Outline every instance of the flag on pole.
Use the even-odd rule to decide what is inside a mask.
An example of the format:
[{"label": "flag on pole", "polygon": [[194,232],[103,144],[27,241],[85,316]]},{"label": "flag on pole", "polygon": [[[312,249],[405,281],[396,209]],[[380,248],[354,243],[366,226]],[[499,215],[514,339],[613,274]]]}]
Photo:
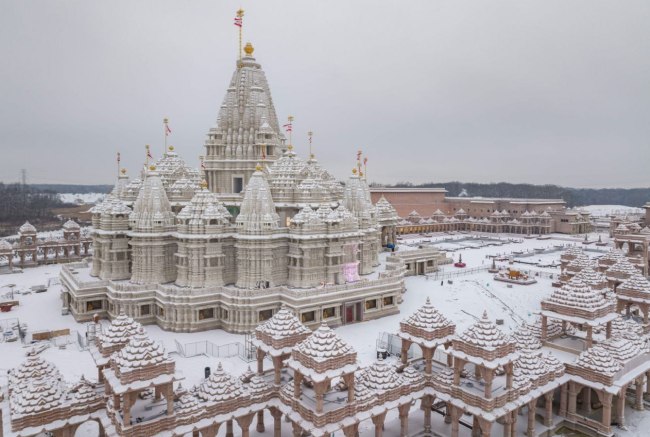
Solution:
[{"label": "flag on pole", "polygon": [[368,161],[368,158],[366,157],[364,157],[364,162],[363,160],[364,164],[365,165],[366,165]]},{"label": "flag on pole", "polygon": [[150,150],[150,146],[148,145],[146,145],[146,155],[147,159],[153,159],[153,155],[152,157]]},{"label": "flag on pole", "polygon": [[243,17],[239,15],[239,11],[238,10],[238,14],[234,19],[234,25],[241,28],[243,25]]},{"label": "flag on pole", "polygon": [[167,136],[172,133],[172,132],[168,125],[168,123],[166,120],[165,125],[165,135]]},{"label": "flag on pole", "polygon": [[120,160],[121,162],[121,157],[120,152],[117,152],[117,162],[119,166]]},{"label": "flag on pole", "polygon": [[201,170],[205,170],[206,169],[204,161],[204,157],[202,155],[200,158],[200,166]]},{"label": "flag on pole", "polygon": [[287,132],[292,132],[292,122],[290,122],[288,123],[283,125],[283,127],[286,131]]}]

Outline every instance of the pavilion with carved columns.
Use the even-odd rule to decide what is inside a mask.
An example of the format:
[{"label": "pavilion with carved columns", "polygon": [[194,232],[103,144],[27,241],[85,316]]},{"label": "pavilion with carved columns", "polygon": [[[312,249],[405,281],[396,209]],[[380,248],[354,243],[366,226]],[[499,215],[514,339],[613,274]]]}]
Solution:
[{"label": "pavilion with carved columns", "polygon": [[[323,426],[331,421],[332,412],[325,408],[325,400],[332,387],[332,380],[339,377],[347,388],[347,399],[341,411],[345,411],[345,407],[354,402],[355,372],[359,369],[356,351],[329,328],[325,322],[305,340],[295,346],[290,357],[287,361],[287,367],[293,371],[293,397],[291,401],[292,407],[302,418],[307,418],[316,426]],[[289,417],[293,423],[294,437],[301,437],[303,430],[298,421],[293,419],[291,414]],[[313,390],[313,403],[308,401],[308,397],[302,395],[306,389]]]},{"label": "pavilion with carved columns", "polygon": [[612,300],[606,299],[600,290],[595,290],[586,284],[579,278],[573,278],[559,289],[554,290],[551,296],[541,302],[541,339],[543,343],[550,340],[548,333],[548,319],[562,320],[562,332],[566,332],[568,324],[580,327],[584,326],[586,330],[585,340],[587,349],[593,345],[593,327],[606,326],[606,338],[611,337],[611,321],[616,319],[615,304]]},{"label": "pavilion with carved columns", "polygon": [[[464,411],[470,411],[473,415],[474,424],[473,431],[474,435],[485,437],[490,436],[492,424],[498,417],[490,413],[494,410],[502,410],[509,399],[513,390],[514,362],[519,356],[515,341],[501,332],[494,323],[489,320],[485,311],[482,318],[452,341],[452,350],[454,374],[452,383],[451,414],[452,437],[457,437],[459,432],[459,420]],[[469,364],[473,365],[475,383],[466,381],[461,384],[461,377],[464,373],[465,367]],[[511,411],[505,411],[504,421],[510,426],[513,420]],[[493,389],[496,376],[501,380],[502,386],[497,387],[498,393]],[[498,376],[496,372],[500,367],[504,370],[504,376]],[[477,389],[482,385],[484,390]]]}]

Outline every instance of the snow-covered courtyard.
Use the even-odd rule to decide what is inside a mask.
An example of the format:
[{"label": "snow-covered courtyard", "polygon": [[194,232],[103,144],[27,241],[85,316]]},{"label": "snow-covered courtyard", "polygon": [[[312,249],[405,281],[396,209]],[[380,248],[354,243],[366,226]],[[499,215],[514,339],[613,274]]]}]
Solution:
[{"label": "snow-covered courtyard", "polygon": [[[399,250],[407,250],[430,245],[450,251],[448,255],[456,261],[460,254],[467,265],[465,269],[455,267],[451,264],[443,266],[437,274],[426,276],[413,276],[406,279],[407,290],[404,295],[399,314],[371,321],[337,327],[336,332],[357,351],[361,366],[369,365],[376,359],[378,340],[398,332],[400,320],[414,312],[429,298],[437,309],[456,324],[457,332],[461,332],[471,324],[486,310],[490,318],[497,321],[505,332],[510,332],[522,323],[533,321],[540,307],[540,301],[551,293],[553,280],[559,273],[558,260],[563,247],[576,244],[584,248],[589,257],[598,257],[610,248],[593,244],[583,245],[584,236],[553,235],[550,239],[541,240],[510,235],[443,234],[406,237],[400,241]],[[13,294],[20,304],[8,312],[0,314],[0,327],[5,330],[15,323],[26,324],[29,333],[47,330],[70,329],[70,336],[56,339],[41,353],[42,357],[56,365],[67,380],[77,380],[83,375],[89,379],[97,379],[97,373],[91,354],[81,348],[78,339],[84,340],[88,325],[76,323],[72,317],[61,313],[60,285],[52,285],[45,293]],[[245,336],[216,330],[187,334],[166,332],[155,326],[147,326],[147,331],[154,340],[160,341],[175,360],[177,373],[184,378],[183,386],[192,386],[201,382],[206,365],[215,368],[220,361],[225,371],[239,376],[251,365],[237,355],[220,358],[204,355],[185,357],[178,353],[177,345],[206,341],[219,345],[246,342]],[[24,273],[0,276],[0,296],[15,291],[26,290],[37,284],[55,283],[61,266],[49,265],[24,270]],[[25,358],[25,353],[31,348],[18,341],[0,343],[0,385],[6,386],[6,370],[18,366]],[[534,285],[513,285],[495,281],[487,269],[492,263],[491,256],[498,256],[497,266],[519,269],[537,280]],[[618,435],[635,436],[646,435],[643,430],[650,422],[647,414],[635,412],[628,415],[628,430],[617,430]],[[396,414],[388,419],[385,435],[391,435],[391,429],[400,430]],[[7,412],[5,407],[5,435],[10,435]],[[360,435],[371,435],[373,431],[369,423]],[[590,234],[587,239],[592,242],[598,240],[598,234]],[[272,431],[260,434],[253,431],[252,435],[270,435]],[[380,256],[382,261],[391,254],[384,253]],[[606,242],[609,238],[602,233],[601,239]],[[469,430],[465,429],[460,435],[469,435]],[[414,415],[413,421],[420,420],[418,415]],[[271,367],[270,361],[265,365]]]}]

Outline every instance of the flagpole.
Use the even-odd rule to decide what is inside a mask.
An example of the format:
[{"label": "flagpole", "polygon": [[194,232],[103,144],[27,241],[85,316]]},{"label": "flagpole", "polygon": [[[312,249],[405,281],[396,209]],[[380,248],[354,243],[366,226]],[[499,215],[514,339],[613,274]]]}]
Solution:
[{"label": "flagpole", "polygon": [[120,175],[120,162],[121,158],[120,156],[120,152],[117,152],[117,169],[118,179]]},{"label": "flagpole", "polygon": [[312,139],[313,133],[312,131],[308,131],[309,145],[309,159],[313,159],[314,157],[313,153],[312,152]]},{"label": "flagpole", "polygon": [[163,128],[164,140],[164,144],[163,157],[167,152],[167,128],[168,118],[164,118],[163,121]]},{"label": "flagpole", "polygon": [[244,10],[240,8],[236,13],[240,21],[239,22],[240,24],[238,25],[239,29],[239,68],[241,68],[242,62],[242,34],[243,22]]},{"label": "flagpole", "polygon": [[292,142],[292,123],[294,119],[294,117],[290,115],[288,117],[288,121],[290,126],[289,135],[289,145],[293,145]]}]

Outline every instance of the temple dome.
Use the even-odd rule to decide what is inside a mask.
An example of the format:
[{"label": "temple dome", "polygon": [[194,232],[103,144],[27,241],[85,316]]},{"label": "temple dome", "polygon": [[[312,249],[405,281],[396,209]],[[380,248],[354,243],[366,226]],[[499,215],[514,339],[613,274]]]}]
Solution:
[{"label": "temple dome", "polygon": [[243,232],[252,233],[258,233],[271,232],[279,227],[279,217],[276,211],[275,206],[265,175],[258,169],[252,176],[246,188],[242,202],[240,212],[236,220],[237,227]]},{"label": "temple dome", "polygon": [[133,231],[147,233],[170,232],[175,230],[175,217],[172,211],[166,192],[159,174],[154,169],[148,173],[143,185],[139,192],[129,219]]}]

